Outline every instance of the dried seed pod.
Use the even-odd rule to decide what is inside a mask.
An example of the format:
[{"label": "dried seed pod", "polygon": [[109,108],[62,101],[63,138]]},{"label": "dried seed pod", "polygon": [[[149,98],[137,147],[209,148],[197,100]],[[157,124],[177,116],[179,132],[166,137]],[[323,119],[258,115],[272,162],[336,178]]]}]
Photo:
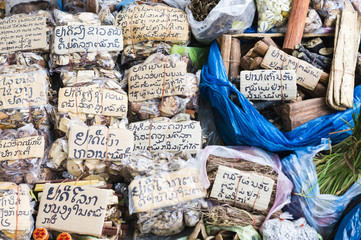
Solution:
[{"label": "dried seed pod", "polygon": [[282,26],[286,21],[289,16],[289,13],[291,5],[291,1],[289,0],[276,1],[274,0],[256,0],[257,7],[258,13],[258,31],[261,32],[266,32],[272,28]]}]

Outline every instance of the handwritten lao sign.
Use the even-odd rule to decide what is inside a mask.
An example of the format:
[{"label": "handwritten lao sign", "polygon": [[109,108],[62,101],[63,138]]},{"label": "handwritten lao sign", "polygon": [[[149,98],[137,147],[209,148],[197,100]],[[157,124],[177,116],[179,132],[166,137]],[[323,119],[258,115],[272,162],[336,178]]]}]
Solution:
[{"label": "handwritten lao sign", "polygon": [[47,44],[47,33],[46,20],[44,16],[27,16],[23,17],[11,17],[0,20],[0,53],[20,51],[26,50],[39,49],[44,48]]},{"label": "handwritten lao sign", "polygon": [[81,187],[66,185],[45,184],[43,194],[41,198],[36,224],[37,228],[42,227],[60,232],[64,231],[73,233],[96,236],[99,237],[102,233],[105,217],[106,210],[110,192],[107,190],[88,187]]},{"label": "handwritten lao sign", "polygon": [[251,100],[291,100],[297,98],[296,74],[294,70],[256,70],[252,71],[241,71],[240,78],[240,92],[244,95]]},{"label": "handwritten lao sign", "polygon": [[0,161],[10,160],[14,160],[32,158],[43,158],[44,156],[45,141],[43,136],[30,136],[32,137],[27,137],[15,139],[7,140],[0,140]]},{"label": "handwritten lao sign", "polygon": [[297,84],[306,88],[312,91],[316,86],[320,78],[323,71],[304,61],[289,55],[276,47],[270,46],[261,64],[262,67],[269,69],[274,69],[278,70],[280,69],[291,70],[295,70],[297,77]]},{"label": "handwritten lao sign", "polygon": [[156,122],[145,121],[141,122],[137,122],[129,124],[129,130],[133,132],[134,136],[134,150],[147,150],[151,152],[164,151],[172,152],[176,152],[185,150],[193,154],[197,153],[201,148],[201,138],[202,140],[201,131],[201,127],[199,122],[195,121],[173,122],[168,121],[164,122]]},{"label": "handwritten lao sign", "polygon": [[46,76],[46,72],[42,70],[34,71],[35,72],[12,74],[4,74],[0,75],[0,110],[16,108],[27,108],[35,106],[39,106],[47,104],[48,100],[48,94],[47,96],[48,86]]},{"label": "handwritten lao sign", "polygon": [[69,145],[68,157],[71,159],[94,159],[112,161],[120,161],[131,154],[134,146],[134,137],[132,132],[127,129],[108,128],[104,126],[98,125],[88,127],[75,124],[69,126],[68,147]]},{"label": "handwritten lao sign", "polygon": [[31,220],[32,214],[31,208],[30,204],[31,200],[29,196],[21,193],[20,192],[19,197],[17,193],[12,193],[8,195],[4,195],[0,197],[0,230],[16,231],[16,229],[19,231],[30,231],[32,226]]},{"label": "handwritten lao sign", "polygon": [[100,115],[111,116],[122,118],[126,116],[127,112],[128,104],[127,95],[126,93],[115,90],[104,88],[97,84],[93,84],[89,86],[79,87],[67,87],[59,89],[58,110],[60,112],[65,112],[80,113]]},{"label": "handwritten lao sign", "polygon": [[179,43],[186,43],[189,39],[189,27],[186,13],[180,9],[163,6],[151,6],[143,4],[144,5],[137,5],[128,8],[121,12],[119,12],[116,18],[116,25],[122,29],[124,45],[128,45],[145,41],[153,40],[156,41],[165,41]]},{"label": "handwritten lao sign", "polygon": [[222,201],[231,201],[237,204],[246,205],[254,209],[262,211],[268,209],[273,189],[275,183],[273,179],[263,176],[240,171],[239,170],[223,166],[219,166],[210,197]]},{"label": "handwritten lao sign", "polygon": [[186,94],[187,89],[186,74],[187,64],[184,62],[177,63],[152,63],[136,65],[130,69],[128,85],[129,91],[129,102],[143,101],[155,98],[160,98],[163,96],[167,96],[182,95]]},{"label": "handwritten lao sign", "polygon": [[71,25],[68,26],[59,26],[55,28],[54,35],[54,44],[53,49],[56,54],[67,54],[77,52],[89,52],[116,51],[120,51],[123,49],[122,34],[122,29],[112,26],[101,26],[77,25],[75,26]]},{"label": "handwritten lao sign", "polygon": [[131,212],[144,212],[159,208],[176,205],[183,202],[205,197],[206,195],[206,191],[199,179],[199,171],[194,168],[188,167],[178,171],[170,173],[165,173],[135,180],[133,180],[129,186],[129,190],[134,209],[130,209]]}]

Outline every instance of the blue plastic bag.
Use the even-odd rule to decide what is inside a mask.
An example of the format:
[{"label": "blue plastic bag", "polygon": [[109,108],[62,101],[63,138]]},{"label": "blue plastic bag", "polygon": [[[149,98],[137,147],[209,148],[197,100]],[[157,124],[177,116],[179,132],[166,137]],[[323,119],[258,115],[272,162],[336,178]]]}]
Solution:
[{"label": "blue plastic bag", "polygon": [[[361,86],[356,87],[354,94],[354,100],[355,108],[320,117],[302,125],[290,132],[283,132],[278,129],[260,114],[252,105],[236,88],[233,84],[229,82],[222,58],[216,42],[212,43],[207,63],[203,66],[200,90],[203,97],[210,102],[215,116],[217,128],[223,140],[226,145],[246,145],[258,147],[274,152],[281,151],[294,150],[301,147],[310,146],[314,146],[320,144],[322,138],[330,138],[334,144],[341,141],[350,135],[352,131],[346,131],[336,134],[329,135],[329,133],[350,129],[346,122],[353,124],[352,113],[361,105]],[[242,107],[238,106],[229,99],[232,94],[236,94]]]},{"label": "blue plastic bag", "polygon": [[[329,236],[347,206],[353,198],[361,193],[361,179],[350,188],[344,195],[340,196],[325,194],[320,194],[316,169],[316,167],[313,161],[314,156],[320,151],[327,150],[329,146],[327,139],[322,139],[322,145],[303,148],[298,149],[292,154],[282,160],[283,171],[292,181],[294,185],[293,193],[290,204],[285,207],[284,210],[290,212],[293,216],[295,218],[305,217],[310,225],[313,227],[325,238]],[[334,238],[338,240],[340,238]]]},{"label": "blue plastic bag", "polygon": [[347,214],[342,221],[337,231],[336,235],[334,239],[337,240],[360,240],[361,238],[361,203],[360,203]]}]

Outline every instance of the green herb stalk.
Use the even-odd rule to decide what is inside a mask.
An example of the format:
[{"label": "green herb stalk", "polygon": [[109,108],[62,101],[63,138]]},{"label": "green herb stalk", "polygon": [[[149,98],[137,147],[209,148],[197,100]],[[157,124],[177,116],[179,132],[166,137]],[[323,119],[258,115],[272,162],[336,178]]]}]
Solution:
[{"label": "green herb stalk", "polygon": [[321,193],[324,194],[343,195],[354,183],[358,181],[361,176],[361,114],[359,114],[357,118],[353,115],[354,121],[353,134],[343,141],[333,146],[330,154],[314,158],[314,164],[315,162],[318,177],[318,181]]}]

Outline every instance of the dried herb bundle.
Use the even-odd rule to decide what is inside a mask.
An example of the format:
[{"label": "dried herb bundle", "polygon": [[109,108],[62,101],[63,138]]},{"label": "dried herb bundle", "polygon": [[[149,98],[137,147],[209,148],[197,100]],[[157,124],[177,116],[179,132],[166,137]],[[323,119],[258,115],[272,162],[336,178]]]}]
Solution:
[{"label": "dried herb bundle", "polygon": [[[272,167],[259,164],[256,163],[234,158],[224,158],[210,155],[207,161],[207,166],[206,168],[209,181],[211,185],[208,189],[208,197],[210,194],[217,174],[218,168],[220,165],[236,169],[250,173],[254,173],[260,175],[271,178],[275,181],[272,191],[269,207],[266,211],[258,211],[244,204],[238,204],[234,205],[234,201],[220,201],[213,199],[211,200],[224,205],[221,205],[212,207],[205,215],[207,224],[224,227],[241,226],[246,226],[250,225],[257,229],[261,226],[267,215],[275,200],[277,185],[277,180],[278,174],[274,171]],[[281,212],[277,212],[270,217],[274,218],[279,216]]]},{"label": "dried herb bundle", "polygon": [[358,114],[357,120],[355,115],[353,116],[354,120],[353,134],[343,141],[333,146],[330,153],[314,158],[318,177],[318,181],[321,193],[324,194],[343,195],[353,184],[359,180],[361,171],[361,114]]},{"label": "dried herb bundle", "polygon": [[191,0],[190,2],[189,9],[191,10],[194,17],[197,21],[203,21],[208,15],[214,7],[218,4],[220,0]]},{"label": "dried herb bundle", "polygon": [[265,219],[265,215],[255,215],[250,213],[246,211],[235,207],[227,206],[215,206],[210,209],[208,213],[205,214],[207,224],[217,226],[224,227],[243,226],[247,226],[252,225],[257,231]]},{"label": "dried herb bundle", "polygon": [[267,211],[258,211],[252,208],[245,204],[234,203],[234,201],[216,201],[222,203],[229,204],[233,206],[241,208],[248,211],[252,213],[261,213],[267,215],[269,210],[273,206],[276,194],[277,184],[277,180],[278,174],[274,171],[272,167],[259,164],[253,162],[249,162],[241,159],[230,158],[226,158],[218,157],[211,154],[208,159],[207,164],[206,171],[207,169],[207,175],[211,185],[208,190],[208,195],[210,195],[216,176],[218,168],[220,165],[240,170],[245,172],[252,173],[264,176],[272,179],[276,182],[273,187],[271,197]]}]

